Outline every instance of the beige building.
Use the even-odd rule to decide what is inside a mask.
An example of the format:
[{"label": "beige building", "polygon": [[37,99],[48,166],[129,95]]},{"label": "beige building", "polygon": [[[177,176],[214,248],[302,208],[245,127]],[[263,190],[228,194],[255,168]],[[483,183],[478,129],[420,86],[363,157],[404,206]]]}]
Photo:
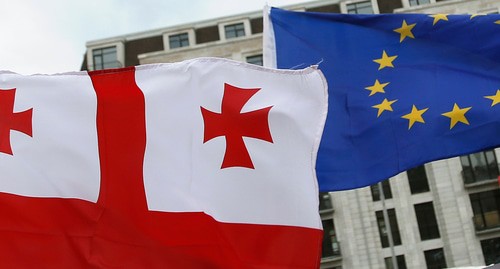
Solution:
[{"label": "beige building", "polygon": [[[321,268],[351,269],[368,268],[378,269],[393,268],[391,258],[393,248],[399,268],[427,268],[431,269],[456,267],[477,266],[500,262],[500,215],[499,160],[500,150],[496,149],[460,157],[433,162],[400,174],[382,183],[385,202],[381,201],[378,185],[355,190],[321,194],[320,207],[325,233]],[[88,42],[82,70],[92,70],[164,62],[174,62],[204,56],[223,57],[262,65],[262,10],[256,12],[174,26],[138,33]],[[285,7],[289,9],[304,11],[348,13],[498,13],[500,9],[500,0],[353,0],[349,1],[323,0]],[[387,210],[395,247],[390,247],[382,212],[384,206]]]}]

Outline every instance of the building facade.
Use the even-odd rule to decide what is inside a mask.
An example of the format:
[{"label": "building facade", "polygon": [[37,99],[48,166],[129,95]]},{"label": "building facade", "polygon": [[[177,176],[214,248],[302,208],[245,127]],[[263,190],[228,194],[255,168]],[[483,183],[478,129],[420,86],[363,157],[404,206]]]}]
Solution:
[{"label": "building facade", "polygon": [[[320,209],[325,233],[324,237],[321,268],[349,269],[354,268],[392,269],[392,249],[399,268],[443,268],[486,265],[500,262],[500,206],[499,169],[500,148],[459,157],[429,163],[400,174],[382,183],[382,189],[379,185],[348,191],[320,194]],[[94,70],[163,62],[175,62],[198,57],[222,57],[262,65],[262,11],[243,14],[88,42],[82,70]],[[348,13],[436,13],[456,14],[498,13],[500,9],[500,0],[353,0],[349,1],[333,0],[322,0],[284,7],[291,10],[321,12]],[[386,209],[393,241],[393,248],[389,244],[388,233],[383,214]]]}]

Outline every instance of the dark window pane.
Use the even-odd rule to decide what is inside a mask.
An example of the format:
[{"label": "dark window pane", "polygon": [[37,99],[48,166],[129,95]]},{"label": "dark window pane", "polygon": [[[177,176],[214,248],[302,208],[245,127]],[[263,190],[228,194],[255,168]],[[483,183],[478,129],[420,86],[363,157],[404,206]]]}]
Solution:
[{"label": "dark window pane", "polygon": [[234,38],[242,36],[245,36],[245,32],[244,25],[243,23],[237,23],[239,24],[226,25],[225,28],[225,34],[227,39]]},{"label": "dark window pane", "polygon": [[327,192],[323,193],[320,193],[319,198],[319,202],[320,202],[319,206],[319,210],[323,210],[332,209],[332,204],[330,194]]},{"label": "dark window pane", "polygon": [[[401,239],[397,222],[396,214],[394,209],[388,209],[389,224],[391,228],[394,245],[401,245]],[[389,247],[388,233],[387,232],[386,226],[384,222],[383,212],[381,211],[377,211],[376,214],[377,221],[382,247]]]},{"label": "dark window pane", "polygon": [[[102,66],[102,58],[103,57],[94,55],[94,66],[95,68],[93,69],[98,70],[103,69]],[[98,68],[99,67],[101,68]]]},{"label": "dark window pane", "polygon": [[474,194],[470,194],[470,198],[473,212],[473,220],[476,230],[482,230],[495,228],[500,227],[500,190],[496,190],[488,191]]},{"label": "dark window pane", "polygon": [[435,213],[432,202],[427,202],[429,203],[418,204],[414,206],[420,233],[421,240],[426,240],[430,239],[439,238],[440,236],[438,225],[436,218]]},{"label": "dark window pane", "polygon": [[[384,195],[385,199],[391,199],[392,197],[392,193],[390,185],[389,180],[385,180],[380,183],[382,183],[382,187],[384,191]],[[380,192],[378,183],[370,186],[371,190],[372,196],[373,201],[380,201]]]},{"label": "dark window pane", "polygon": [[440,249],[436,249],[432,250],[424,251],[425,258],[427,266],[427,269],[442,269],[447,267],[443,249],[442,248]]},{"label": "dark window pane", "polygon": [[347,13],[352,14],[374,14],[372,6],[371,1],[363,1],[365,2],[360,2],[349,4],[347,6]]},{"label": "dark window pane", "polygon": [[323,227],[324,233],[323,232],[324,239],[323,237],[322,253],[322,257],[329,257],[336,256],[340,255],[340,249],[339,244],[336,237],[333,219],[329,219],[325,220],[322,220]]},{"label": "dark window pane", "polygon": [[463,156],[460,157],[460,158],[462,166],[462,172],[465,184],[466,183],[472,183],[475,181],[474,178],[474,174],[469,160],[469,156],[467,155]]},{"label": "dark window pane", "polygon": [[262,66],[263,64],[263,58],[262,54],[257,55],[251,56],[250,56],[246,58],[246,62],[248,63],[257,65]]},{"label": "dark window pane", "polygon": [[499,169],[494,151],[492,150],[488,151],[485,151],[486,159],[488,168],[487,168],[489,176],[489,178],[494,178],[500,175],[499,170]]},{"label": "dark window pane", "polygon": [[428,179],[427,178],[425,167],[423,164],[422,166],[416,167],[407,171],[408,178],[411,192],[413,194],[415,194],[429,191]]},{"label": "dark window pane", "polygon": [[[396,259],[398,266],[399,269],[407,269],[405,260],[404,255],[398,255],[400,256],[396,256]],[[384,259],[385,261],[386,269],[393,269],[394,267],[392,261],[392,257],[388,257]]]},{"label": "dark window pane", "polygon": [[97,49],[94,49],[93,52],[94,70],[100,70],[110,68],[114,68],[121,67],[117,59],[117,51],[115,46],[111,47]]},{"label": "dark window pane", "polygon": [[415,6],[425,4],[430,3],[430,0],[410,0],[410,6]]},{"label": "dark window pane", "polygon": [[180,33],[182,34],[178,34],[169,36],[169,45],[170,49],[176,48],[185,47],[189,46],[189,38],[188,33]]},{"label": "dark window pane", "polygon": [[460,159],[462,164],[464,181],[467,184],[488,180],[495,179],[500,175],[497,161],[496,156],[493,150],[488,151],[480,152],[463,156],[462,155]]},{"label": "dark window pane", "polygon": [[481,245],[486,265],[495,264],[500,263],[500,237],[481,241]]}]

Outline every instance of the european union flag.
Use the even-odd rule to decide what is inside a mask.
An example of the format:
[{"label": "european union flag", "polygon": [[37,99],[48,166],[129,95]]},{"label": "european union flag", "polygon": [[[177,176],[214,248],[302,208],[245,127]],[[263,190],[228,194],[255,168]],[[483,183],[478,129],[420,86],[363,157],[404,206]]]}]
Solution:
[{"label": "european union flag", "polygon": [[[270,12],[270,24],[274,33],[271,38],[266,40],[265,56],[267,61],[273,54],[278,68],[301,68],[318,63],[329,84],[329,109],[325,128],[319,150],[316,168],[321,191],[341,190],[367,186],[388,178],[398,173],[430,161],[471,153],[500,145],[500,15],[399,14],[377,15],[357,15],[293,12],[273,8]],[[265,36],[272,36],[267,28]]]}]

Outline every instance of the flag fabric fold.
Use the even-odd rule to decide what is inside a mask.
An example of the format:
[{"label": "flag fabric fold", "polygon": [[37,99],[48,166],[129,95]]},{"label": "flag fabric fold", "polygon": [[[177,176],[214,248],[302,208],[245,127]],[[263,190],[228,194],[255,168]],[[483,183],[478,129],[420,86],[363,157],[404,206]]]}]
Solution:
[{"label": "flag fabric fold", "polygon": [[269,69],[222,59],[203,58],[180,63],[151,65],[120,69],[52,75],[23,76],[6,72],[0,73],[0,104],[11,104],[5,109],[0,105],[0,200],[0,238],[0,268],[318,268],[322,236],[314,165],[327,109],[326,81],[319,70],[312,68],[297,71]]},{"label": "flag fabric fold", "polygon": [[273,8],[264,16],[269,16],[264,32],[265,62],[280,68],[299,68],[317,63],[324,73],[329,85],[329,111],[319,151],[316,168],[321,191],[329,191],[351,189],[370,185],[427,162],[479,151],[500,145],[499,133],[500,129],[500,38],[497,33],[500,29],[500,15],[396,14],[364,15],[312,13],[287,11]]}]

